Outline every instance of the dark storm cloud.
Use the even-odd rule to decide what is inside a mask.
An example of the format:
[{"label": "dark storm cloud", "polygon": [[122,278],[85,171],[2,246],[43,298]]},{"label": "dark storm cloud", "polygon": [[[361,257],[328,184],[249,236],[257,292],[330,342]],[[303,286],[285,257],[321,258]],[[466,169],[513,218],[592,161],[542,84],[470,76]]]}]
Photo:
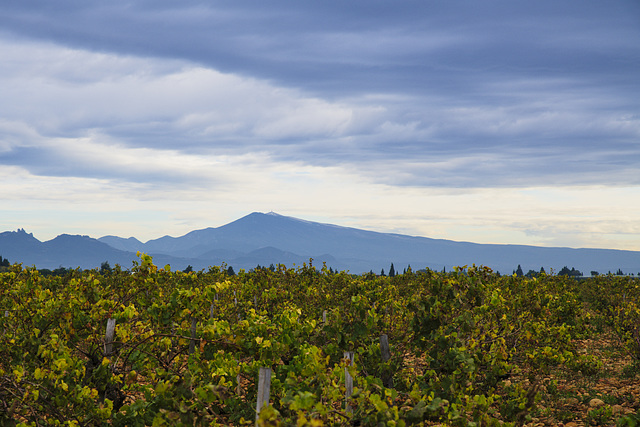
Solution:
[{"label": "dark storm cloud", "polygon": [[609,3],[589,1],[549,1],[517,3],[507,1],[401,2],[362,1],[289,2],[250,2],[242,1],[214,2],[115,2],[101,3],[68,1],[31,3],[14,1],[4,5],[0,17],[1,26],[17,33],[84,48],[139,55],[155,55],[194,61],[217,69],[273,79],[287,85],[337,94],[364,91],[379,91],[397,93],[469,91],[472,97],[479,89],[477,83],[491,77],[526,75],[551,76],[582,75],[597,79],[620,77],[639,64],[637,43],[640,5],[632,1]]},{"label": "dark storm cloud", "polygon": [[[294,91],[290,96],[307,99],[302,105],[284,101],[275,109],[273,97],[245,98],[246,104],[260,104],[271,113],[254,112],[252,106],[224,107],[239,113],[212,114],[205,104],[206,91],[181,101],[185,107],[144,115],[111,113],[87,115],[73,110],[55,130],[55,136],[71,136],[95,129],[132,147],[177,148],[189,153],[240,153],[258,150],[276,160],[302,161],[318,165],[346,164],[379,181],[397,185],[504,186],[583,184],[638,184],[640,152],[640,77],[640,4],[635,1],[550,1],[520,2],[506,1],[394,2],[364,1],[303,2],[188,1],[106,2],[65,1],[29,3],[9,0],[0,11],[0,28],[16,35],[96,52],[186,61],[200,66],[267,82]],[[140,92],[140,109],[163,103]],[[73,86],[83,77],[63,76]],[[126,99],[116,110],[128,112]],[[319,111],[314,122],[308,120],[317,106]]]}]

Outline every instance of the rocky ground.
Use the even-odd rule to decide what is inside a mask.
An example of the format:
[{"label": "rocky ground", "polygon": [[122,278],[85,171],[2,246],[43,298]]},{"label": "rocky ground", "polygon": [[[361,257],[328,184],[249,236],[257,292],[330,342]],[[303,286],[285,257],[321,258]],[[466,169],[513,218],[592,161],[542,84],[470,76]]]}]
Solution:
[{"label": "rocky ground", "polygon": [[557,372],[545,379],[540,395],[541,398],[526,425],[531,426],[565,426],[563,427],[636,425],[632,423],[624,424],[622,418],[640,412],[640,361],[634,359],[624,351],[619,339],[606,327],[600,326],[594,333],[594,339],[576,340],[576,346],[579,353],[593,356],[592,363],[586,364],[581,371]]}]

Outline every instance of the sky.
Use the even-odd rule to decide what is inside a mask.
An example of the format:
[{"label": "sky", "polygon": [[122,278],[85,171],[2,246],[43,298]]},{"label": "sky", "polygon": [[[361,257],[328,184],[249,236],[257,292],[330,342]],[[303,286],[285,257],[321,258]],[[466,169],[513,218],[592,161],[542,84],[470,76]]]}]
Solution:
[{"label": "sky", "polygon": [[0,8],[0,231],[26,230],[43,242],[61,234],[134,236],[142,241],[225,224],[253,212],[275,212],[304,219],[378,231],[473,242],[640,250],[640,1],[544,0],[529,2],[508,0],[306,1],[88,1],[84,0],[32,1],[6,0]]}]

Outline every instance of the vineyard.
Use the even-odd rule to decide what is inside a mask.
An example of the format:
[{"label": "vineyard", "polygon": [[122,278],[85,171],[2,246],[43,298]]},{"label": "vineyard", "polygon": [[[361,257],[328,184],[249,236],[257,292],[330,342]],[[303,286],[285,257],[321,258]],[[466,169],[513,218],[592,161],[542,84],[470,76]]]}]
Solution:
[{"label": "vineyard", "polygon": [[607,425],[634,426],[640,424],[640,281],[631,277],[607,275],[583,280],[543,273],[534,278],[497,275],[485,267],[463,267],[451,272],[409,271],[394,276],[354,275],[311,266],[262,268],[230,275],[226,269],[214,267],[202,272],[176,272],[155,266],[150,256],[142,254],[130,269],[71,271],[64,276],[42,276],[36,269],[13,265],[0,275],[0,425],[17,426],[67,425],[71,426],[276,425],[314,426],[329,425],[395,426],[420,425],[483,426],[514,425]]}]

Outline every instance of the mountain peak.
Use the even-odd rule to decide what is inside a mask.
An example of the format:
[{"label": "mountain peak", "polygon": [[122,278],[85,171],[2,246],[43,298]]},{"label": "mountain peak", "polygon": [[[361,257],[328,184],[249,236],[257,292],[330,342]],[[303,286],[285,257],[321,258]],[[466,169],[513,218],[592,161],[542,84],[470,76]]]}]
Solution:
[{"label": "mountain peak", "polygon": [[33,233],[27,233],[24,228],[20,228],[15,232],[18,234],[26,235],[32,237],[33,237]]},{"label": "mountain peak", "polygon": [[33,233],[27,233],[24,228],[20,228],[16,230],[18,231],[9,231],[1,233],[0,234],[6,238],[13,239],[17,239],[21,241],[34,241],[39,242],[33,235]]}]

